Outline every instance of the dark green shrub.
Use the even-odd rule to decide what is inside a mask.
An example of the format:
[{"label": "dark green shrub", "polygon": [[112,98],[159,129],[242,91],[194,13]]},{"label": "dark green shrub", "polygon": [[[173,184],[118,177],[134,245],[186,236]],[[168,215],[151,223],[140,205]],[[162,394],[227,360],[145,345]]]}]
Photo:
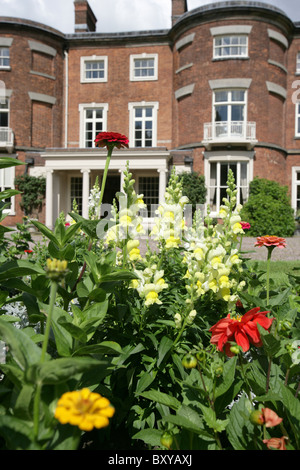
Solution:
[{"label": "dark green shrub", "polygon": [[46,179],[42,177],[36,177],[25,174],[15,178],[15,185],[18,190],[22,193],[22,200],[20,204],[22,209],[24,210],[25,215],[32,215],[35,209],[39,210],[45,197],[46,187]]},{"label": "dark green shrub", "polygon": [[196,209],[196,204],[204,204],[206,199],[206,192],[207,192],[205,184],[205,179],[203,175],[200,175],[196,172],[184,172],[179,175],[179,181],[181,181],[183,186],[182,192],[184,196],[187,196],[191,205],[192,205],[193,211]]},{"label": "dark green shrub", "polygon": [[256,236],[271,235],[284,237],[293,236],[295,229],[294,213],[290,203],[287,186],[282,186],[276,182],[271,180],[255,178],[250,184],[250,192],[248,201],[245,204],[241,212],[241,216],[242,220],[250,223],[251,227],[247,232],[247,236]]}]

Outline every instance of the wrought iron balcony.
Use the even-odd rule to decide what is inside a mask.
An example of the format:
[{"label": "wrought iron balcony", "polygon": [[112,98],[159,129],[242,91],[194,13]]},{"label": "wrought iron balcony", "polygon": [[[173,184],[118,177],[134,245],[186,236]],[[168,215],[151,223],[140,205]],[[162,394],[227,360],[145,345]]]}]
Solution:
[{"label": "wrought iron balcony", "polygon": [[210,148],[211,146],[224,145],[245,145],[250,148],[254,146],[257,141],[256,138],[256,122],[238,121],[232,121],[230,122],[224,121],[220,122],[210,122],[204,124],[204,137],[202,143],[206,148]]},{"label": "wrought iron balcony", "polygon": [[12,152],[14,144],[14,134],[11,128],[5,127],[0,127],[0,149],[6,149],[9,153]]}]

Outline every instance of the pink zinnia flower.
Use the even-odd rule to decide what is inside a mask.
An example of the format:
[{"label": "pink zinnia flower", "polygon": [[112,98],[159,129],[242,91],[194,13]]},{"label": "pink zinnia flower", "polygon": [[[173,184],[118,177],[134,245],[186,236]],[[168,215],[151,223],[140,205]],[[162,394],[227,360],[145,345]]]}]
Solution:
[{"label": "pink zinnia flower", "polygon": [[285,442],[288,438],[284,436],[280,438],[275,438],[265,439],[264,438],[263,443],[265,443],[269,449],[286,450]]},{"label": "pink zinnia flower", "polygon": [[286,247],[286,242],[285,238],[283,238],[275,236],[265,235],[267,236],[257,237],[257,241],[255,244],[255,246],[259,246],[259,247],[263,246],[270,247],[277,247],[282,248]]},{"label": "pink zinnia flower", "polygon": [[242,227],[243,230],[248,229],[252,228],[251,227],[250,223],[241,221],[240,223]]}]

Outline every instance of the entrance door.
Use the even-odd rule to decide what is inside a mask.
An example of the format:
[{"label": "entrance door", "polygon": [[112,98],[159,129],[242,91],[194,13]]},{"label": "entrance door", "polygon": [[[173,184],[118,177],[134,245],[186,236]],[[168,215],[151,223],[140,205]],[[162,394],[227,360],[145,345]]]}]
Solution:
[{"label": "entrance door", "polygon": [[120,192],[120,175],[113,175],[109,176],[109,174],[107,177],[104,194],[103,199],[103,203],[106,204],[112,204],[114,198],[115,198],[117,202],[116,196],[115,196],[117,192]]}]

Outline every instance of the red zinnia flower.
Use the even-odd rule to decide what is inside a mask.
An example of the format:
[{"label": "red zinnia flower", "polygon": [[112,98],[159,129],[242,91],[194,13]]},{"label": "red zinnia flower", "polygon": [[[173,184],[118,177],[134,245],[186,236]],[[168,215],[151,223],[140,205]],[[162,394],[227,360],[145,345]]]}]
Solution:
[{"label": "red zinnia flower", "polygon": [[33,253],[33,250],[27,249],[29,250],[24,250],[25,253]]},{"label": "red zinnia flower", "polygon": [[118,133],[112,132],[101,132],[96,136],[95,141],[95,145],[98,147],[105,147],[106,145],[107,149],[108,149],[112,147],[116,147],[119,149],[124,147],[128,148],[129,141],[127,137],[124,135]]},{"label": "red zinnia flower", "polygon": [[255,245],[261,247],[261,246],[272,247],[276,247],[276,246],[280,248],[286,247],[286,240],[283,238],[275,236],[265,235],[267,236],[257,237],[257,241]]},{"label": "red zinnia flower", "polygon": [[234,342],[241,347],[244,352],[249,351],[250,343],[257,347],[263,346],[260,336],[257,324],[261,325],[264,329],[268,330],[273,322],[274,318],[267,318],[266,314],[270,312],[260,312],[260,307],[255,307],[242,316],[238,316],[231,318],[229,313],[226,318],[220,320],[208,330],[212,332],[211,343],[216,344],[219,351],[223,351],[223,347],[225,347],[225,354],[230,357],[234,355],[230,350],[231,342]]},{"label": "red zinnia flower", "polygon": [[250,223],[241,221],[240,223],[242,227],[243,230],[248,229],[252,228],[251,227]]},{"label": "red zinnia flower", "polygon": [[276,438],[264,439],[263,441],[267,446],[269,449],[286,450],[285,442],[288,438],[284,436],[280,438]]}]

